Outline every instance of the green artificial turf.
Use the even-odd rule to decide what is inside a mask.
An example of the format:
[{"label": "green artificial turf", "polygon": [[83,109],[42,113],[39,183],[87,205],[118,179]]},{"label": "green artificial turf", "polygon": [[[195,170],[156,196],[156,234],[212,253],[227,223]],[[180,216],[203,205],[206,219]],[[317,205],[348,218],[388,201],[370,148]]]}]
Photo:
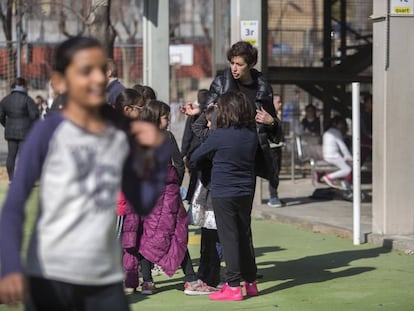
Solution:
[{"label": "green artificial turf", "polygon": [[[414,257],[395,251],[391,251],[372,245],[353,246],[351,241],[328,235],[309,232],[290,225],[278,224],[266,221],[253,220],[253,232],[259,273],[264,275],[259,284],[260,296],[239,302],[210,302],[206,296],[188,297],[183,294],[183,276],[181,271],[171,279],[161,276],[154,278],[159,290],[155,295],[145,297],[137,293],[129,296],[132,310],[181,310],[213,311],[226,310],[256,310],[317,311],[387,310],[410,311],[414,310]],[[199,252],[198,238],[199,230],[190,227],[191,244],[189,247],[195,264],[198,264]],[[28,221],[32,224],[36,211],[35,203],[37,198],[35,192],[28,205]],[[0,310],[22,310],[19,308],[9,308],[2,306]],[[0,189],[0,200],[4,195],[4,190]],[[26,232],[29,232],[30,225],[26,225]]]}]

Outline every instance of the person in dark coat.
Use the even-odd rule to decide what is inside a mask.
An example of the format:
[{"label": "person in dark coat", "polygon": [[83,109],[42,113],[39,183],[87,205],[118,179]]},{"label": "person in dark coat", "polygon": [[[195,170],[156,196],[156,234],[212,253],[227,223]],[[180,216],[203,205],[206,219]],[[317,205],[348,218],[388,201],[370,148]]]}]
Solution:
[{"label": "person in dark coat", "polygon": [[[273,93],[271,85],[264,77],[262,73],[253,68],[257,62],[257,49],[247,42],[240,41],[234,44],[229,50],[227,54],[227,58],[230,63],[230,68],[226,69],[222,75],[217,76],[210,86],[209,95],[206,104],[215,103],[220,95],[233,91],[239,91],[245,94],[251,104],[255,106],[256,110],[256,125],[259,141],[259,147],[257,151],[255,165],[255,171],[256,175],[268,180],[273,187],[276,187],[277,183],[269,141],[271,142],[278,139],[281,128],[280,120],[277,117],[273,102]],[[202,114],[195,123],[194,127],[206,127],[206,117]],[[198,111],[185,106],[187,115],[195,115]],[[200,111],[205,111],[207,107],[200,107]],[[212,127],[213,131],[215,127],[214,121]]]},{"label": "person in dark coat", "polygon": [[39,117],[39,110],[33,99],[27,94],[27,85],[25,79],[21,78],[17,78],[12,84],[12,89],[11,94],[7,95],[0,103],[0,123],[5,127],[5,139],[7,140],[8,144],[7,170],[10,182],[13,179],[16,159],[20,147],[33,124]]},{"label": "person in dark coat", "polygon": [[303,134],[308,135],[317,136],[321,136],[320,120],[317,116],[317,110],[315,106],[311,104],[308,104],[305,109],[306,115],[303,119],[301,123],[302,125]]},{"label": "person in dark coat", "polygon": [[113,59],[108,59],[107,64],[107,76],[109,80],[109,82],[107,88],[107,100],[108,104],[112,106],[115,105],[116,99],[117,97],[125,88],[120,82],[118,78],[118,71],[115,63]]}]

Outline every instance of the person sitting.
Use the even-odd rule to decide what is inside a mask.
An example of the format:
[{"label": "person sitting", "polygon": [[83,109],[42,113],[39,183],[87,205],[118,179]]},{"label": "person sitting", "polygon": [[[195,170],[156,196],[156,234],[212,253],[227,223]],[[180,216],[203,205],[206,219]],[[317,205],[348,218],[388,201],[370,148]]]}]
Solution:
[{"label": "person sitting", "polygon": [[[352,168],[348,162],[352,160],[352,156],[344,142],[344,135],[348,132],[348,127],[345,119],[339,116],[335,116],[331,121],[331,125],[327,131],[323,134],[323,157],[325,161],[339,168],[337,171],[324,175],[321,180],[331,187],[349,190],[352,179]],[[340,188],[337,184],[337,181],[342,179]]]},{"label": "person sitting", "polygon": [[317,110],[315,106],[311,104],[309,104],[305,109],[306,114],[301,123],[302,125],[303,134],[308,135],[315,136],[319,136],[321,135],[320,124],[320,120],[316,115]]}]

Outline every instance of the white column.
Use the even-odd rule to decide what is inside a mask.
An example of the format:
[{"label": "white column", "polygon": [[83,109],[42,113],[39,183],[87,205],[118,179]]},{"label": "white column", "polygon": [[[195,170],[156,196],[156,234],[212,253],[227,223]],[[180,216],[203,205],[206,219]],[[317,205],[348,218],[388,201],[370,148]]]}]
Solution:
[{"label": "white column", "polygon": [[169,47],[169,0],[144,0],[143,40],[143,84],[150,86],[156,91],[158,99],[169,104],[170,82]]},{"label": "white column", "polygon": [[352,84],[352,120],[353,154],[353,241],[354,245],[359,245],[361,241],[360,206],[361,208],[361,163],[360,152],[361,148],[360,131],[360,85],[357,81]]},{"label": "white column", "polygon": [[[414,118],[413,100],[414,96],[413,82],[414,78],[414,60],[412,56],[414,52],[414,40],[411,39],[414,32],[414,16],[388,16],[388,3],[395,3],[386,0],[373,0],[374,10],[372,17],[374,22],[373,63],[373,232],[378,234],[393,235],[414,235],[414,144],[412,140],[412,126]],[[413,2],[409,1],[401,4],[408,4]]]}]

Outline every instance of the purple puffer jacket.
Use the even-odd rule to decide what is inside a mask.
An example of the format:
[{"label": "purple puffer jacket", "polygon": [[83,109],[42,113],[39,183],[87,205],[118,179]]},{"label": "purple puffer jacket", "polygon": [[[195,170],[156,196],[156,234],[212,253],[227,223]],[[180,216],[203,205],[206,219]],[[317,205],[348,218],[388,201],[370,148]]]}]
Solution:
[{"label": "purple puffer jacket", "polygon": [[138,251],[139,247],[139,239],[140,231],[142,231],[143,217],[137,215],[131,206],[127,203],[123,193],[120,193],[118,201],[118,210],[123,210],[125,215],[124,216],[122,236],[122,247],[125,249],[129,249],[133,250]]},{"label": "purple puffer jacket", "polygon": [[177,271],[183,260],[187,249],[188,237],[188,216],[181,199],[179,181],[176,169],[171,165],[169,165],[166,186],[164,191],[150,215],[146,216],[144,220],[143,232],[140,243],[140,253],[149,261],[162,267],[165,273],[170,277]]}]

